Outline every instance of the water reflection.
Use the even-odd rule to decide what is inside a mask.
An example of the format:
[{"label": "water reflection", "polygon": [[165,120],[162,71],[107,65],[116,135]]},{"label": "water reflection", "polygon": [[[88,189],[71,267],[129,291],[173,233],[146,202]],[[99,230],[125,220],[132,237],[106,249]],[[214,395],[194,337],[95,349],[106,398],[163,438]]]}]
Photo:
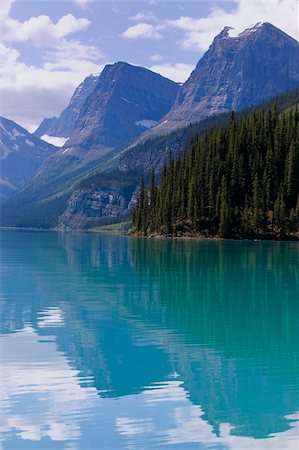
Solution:
[{"label": "water reflection", "polygon": [[2,234],[2,292],[0,329],[1,333],[1,383],[4,394],[2,428],[3,448],[49,448],[88,449],[157,448],[167,445],[171,448],[268,449],[295,449],[299,409],[298,384],[298,316],[299,248],[297,243],[270,243],[159,241],[73,233],[68,234],[7,232]]}]

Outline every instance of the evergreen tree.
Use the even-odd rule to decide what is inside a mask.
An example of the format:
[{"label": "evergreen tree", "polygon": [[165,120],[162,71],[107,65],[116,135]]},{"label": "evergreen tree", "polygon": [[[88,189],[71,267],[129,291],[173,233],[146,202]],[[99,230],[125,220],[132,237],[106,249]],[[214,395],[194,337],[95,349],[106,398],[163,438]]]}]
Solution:
[{"label": "evergreen tree", "polygon": [[279,226],[279,227],[283,228],[285,223],[285,205],[282,187],[279,192],[276,200],[274,204],[274,215],[275,221]]},{"label": "evergreen tree", "polygon": [[286,193],[289,198],[291,198],[295,195],[298,190],[299,176],[298,178],[299,168],[299,156],[298,151],[299,153],[298,144],[295,148],[295,142],[292,140],[288,154],[286,165],[286,178],[285,182],[286,186]]},{"label": "evergreen tree", "polygon": [[219,230],[219,233],[221,237],[225,237],[229,236],[229,232],[230,212],[229,201],[228,197],[227,182],[225,176],[222,177],[221,187],[220,208]]},{"label": "evergreen tree", "polygon": [[227,126],[217,127],[206,130],[203,136],[196,135],[190,142],[189,149],[179,156],[175,162],[170,152],[168,164],[163,168],[159,187],[155,183],[155,174],[152,172],[149,193],[142,179],[133,221],[135,229],[142,234],[156,232],[160,234],[176,234],[180,232],[202,233],[224,237],[242,236],[246,237],[259,236],[269,233],[276,233],[277,225],[282,233],[299,233],[299,160],[298,137],[299,117],[298,108],[279,115],[277,106],[267,110],[259,109],[248,115],[232,115]]}]

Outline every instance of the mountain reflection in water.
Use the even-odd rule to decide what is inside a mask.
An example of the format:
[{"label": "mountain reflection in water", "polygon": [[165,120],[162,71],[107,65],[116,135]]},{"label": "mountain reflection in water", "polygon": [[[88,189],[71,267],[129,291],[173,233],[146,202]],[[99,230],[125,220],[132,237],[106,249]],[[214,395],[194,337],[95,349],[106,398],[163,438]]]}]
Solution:
[{"label": "mountain reflection in water", "polygon": [[259,242],[152,240],[80,233],[16,232],[2,232],[1,241],[2,286],[0,328],[2,411],[2,449],[142,449],[166,447],[181,449],[297,449],[299,409],[299,362],[298,327],[299,245],[291,242]]}]

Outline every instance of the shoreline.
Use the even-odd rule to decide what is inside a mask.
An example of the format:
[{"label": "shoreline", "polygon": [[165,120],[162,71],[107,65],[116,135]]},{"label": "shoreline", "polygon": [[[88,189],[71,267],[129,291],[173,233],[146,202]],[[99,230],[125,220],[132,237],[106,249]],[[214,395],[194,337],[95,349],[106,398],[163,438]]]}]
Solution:
[{"label": "shoreline", "polygon": [[126,234],[131,237],[136,237],[150,239],[167,239],[176,240],[180,239],[187,240],[198,240],[231,241],[240,241],[265,242],[270,241],[277,242],[281,241],[288,242],[299,242],[299,235],[289,235],[282,236],[268,235],[264,237],[259,236],[251,237],[226,237],[228,238],[217,236],[195,235],[186,235],[178,236],[158,234],[152,235],[144,235],[137,233]]},{"label": "shoreline", "polygon": [[20,227],[0,227],[0,231],[22,231],[27,232],[31,231],[38,232],[46,232],[69,233],[90,233],[94,234],[117,235],[121,235],[125,237],[136,238],[140,238],[162,240],[194,240],[201,241],[205,240],[222,241],[241,241],[264,242],[299,242],[299,236],[294,235],[279,237],[272,235],[268,235],[264,238],[258,236],[250,238],[251,237],[228,237],[226,238],[217,236],[195,235],[187,235],[177,236],[160,234],[150,235],[144,235],[137,233],[131,233],[119,230],[101,229],[103,230],[92,229],[88,230],[84,229],[72,229],[50,228]]}]

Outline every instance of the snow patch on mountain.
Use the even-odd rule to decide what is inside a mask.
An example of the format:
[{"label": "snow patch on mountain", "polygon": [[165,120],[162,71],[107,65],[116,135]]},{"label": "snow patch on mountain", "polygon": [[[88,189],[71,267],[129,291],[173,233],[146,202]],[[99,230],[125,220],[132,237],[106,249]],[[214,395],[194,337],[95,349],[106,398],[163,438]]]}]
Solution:
[{"label": "snow patch on mountain", "polygon": [[67,141],[70,138],[68,137],[64,138],[55,136],[50,136],[46,134],[45,134],[40,138],[43,140],[49,143],[58,147],[62,147]]},{"label": "snow patch on mountain", "polygon": [[231,38],[236,38],[246,34],[255,32],[260,28],[262,27],[263,23],[264,22],[259,22],[257,23],[248,27],[249,28],[244,29],[229,27],[227,27],[227,36]]}]

